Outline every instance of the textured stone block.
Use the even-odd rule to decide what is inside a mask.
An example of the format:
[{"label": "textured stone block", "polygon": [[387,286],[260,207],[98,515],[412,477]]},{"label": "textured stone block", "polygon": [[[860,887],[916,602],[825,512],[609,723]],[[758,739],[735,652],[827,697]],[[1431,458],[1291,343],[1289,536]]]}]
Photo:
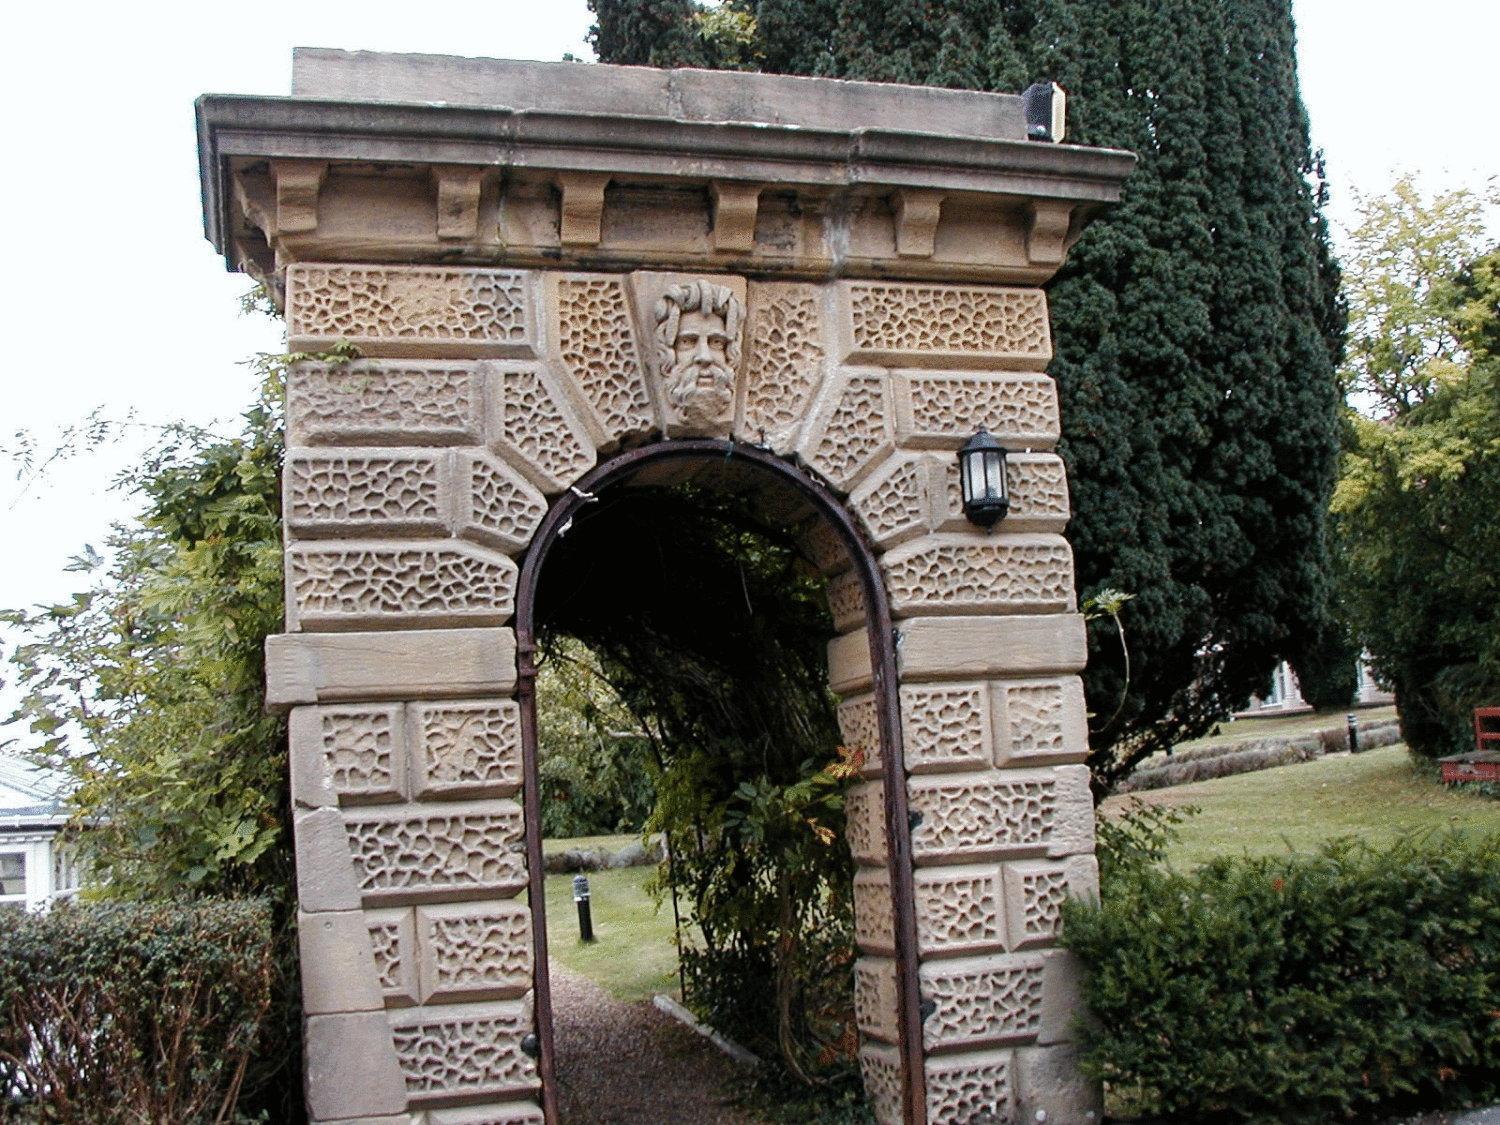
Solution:
[{"label": "textured stone block", "polygon": [[1027,1121],[1089,1125],[1103,1121],[1102,1091],[1098,1083],[1084,1077],[1076,1048],[1070,1044],[1018,1048],[1015,1053],[1014,1085],[1021,1119]]},{"label": "textured stone block", "polygon": [[1030,613],[1071,610],[1074,606],[1072,552],[1061,536],[1008,535],[992,536],[973,533],[932,535],[889,551],[881,558],[894,617],[923,614]]},{"label": "textured stone block", "polygon": [[386,1016],[382,1011],[352,1014],[310,1015],[304,1023],[305,1081],[309,1114],[315,1121],[397,1114],[407,1110],[407,1096]]},{"label": "textured stone block", "polygon": [[956,451],[981,425],[1008,447],[1020,450],[1050,450],[1061,434],[1055,383],[1046,374],[896,371],[891,379],[896,439],[902,449],[938,449]]},{"label": "textured stone block", "polygon": [[522,902],[443,905],[417,908],[417,930],[420,947],[420,972],[422,996],[425,1000],[475,1000],[520,997],[531,987],[532,960],[530,908]]},{"label": "textured stone block", "polygon": [[750,284],[745,369],[741,380],[735,432],[739,438],[785,453],[792,449],[823,380],[826,353],[822,333],[821,293],[817,286],[774,282],[758,282]]},{"label": "textured stone block", "polygon": [[900,455],[886,459],[878,470],[851,494],[848,505],[860,519],[871,540],[882,550],[929,532],[932,521],[932,464],[929,458],[921,455]]},{"label": "textured stone block", "polygon": [[1076,1041],[1081,1023],[1088,1013],[1083,987],[1087,970],[1083,962],[1068,950],[1048,950],[1044,955],[1042,1014],[1037,1039],[1039,1046]]},{"label": "textured stone block", "polygon": [[1000,870],[991,863],[949,867],[921,868],[914,873],[915,908],[920,952],[925,958],[1003,951],[1005,946],[1007,908]]},{"label": "textured stone block", "polygon": [[543,364],[486,364],[491,386],[492,415],[488,427],[495,450],[547,496],[561,492],[594,466],[597,457],[596,448],[564,395]]},{"label": "textured stone block", "polygon": [[365,535],[446,535],[448,527],[447,453],[433,450],[418,451],[355,449],[322,452],[303,449],[289,451],[284,468],[284,510],[287,527],[298,537],[357,537]]},{"label": "textured stone block", "polygon": [[623,279],[615,274],[548,275],[548,295],[555,326],[559,370],[570,378],[592,441],[602,449],[614,449],[623,441],[645,437],[656,428],[657,422],[645,381],[644,368],[634,332],[628,297]]},{"label": "textured stone block", "polygon": [[289,626],[310,629],[347,629],[373,625],[499,625],[513,613],[517,568],[509,558],[463,543],[451,541],[438,543],[340,542],[336,544],[306,544],[290,546],[286,551]]},{"label": "textured stone block", "polygon": [[294,814],[294,844],[296,861],[299,908],[309,912],[341,912],[358,910],[361,904],[358,881],[342,818],[335,808],[321,808]]},{"label": "textured stone block", "polygon": [[297,363],[286,380],[289,445],[435,446],[480,444],[484,437],[485,399],[483,378],[476,364],[457,362],[393,362],[358,360],[343,364]]},{"label": "textured stone block", "polygon": [[530,277],[522,272],[441,267],[293,264],[286,270],[286,308],[289,344],[292,351],[323,352],[344,340],[366,355],[439,357],[528,356],[534,353],[536,338]]},{"label": "textured stone block", "polygon": [[455,454],[454,474],[457,534],[496,547],[510,554],[524,552],[547,510],[545,498],[518,473],[501,460],[479,450],[462,450]]},{"label": "textured stone block", "polygon": [[896,1043],[899,1039],[899,988],[896,962],[889,958],[862,956],[856,960],[854,974],[854,997],[858,1027],[865,1037]]},{"label": "textured stone block", "polygon": [[843,742],[846,747],[858,750],[863,756],[862,776],[868,779],[878,779],[883,774],[883,763],[881,750],[879,714],[874,695],[863,695],[843,702],[838,706],[837,717]]},{"label": "textured stone block", "polygon": [[544,1116],[539,1106],[532,1101],[507,1101],[503,1102],[492,1102],[483,1106],[432,1109],[426,1114],[425,1125],[544,1125]]},{"label": "textured stone block", "polygon": [[294,708],[289,726],[289,745],[293,802],[300,807],[399,801],[405,798],[407,765],[402,708],[397,704]]},{"label": "textured stone block", "polygon": [[[1087,650],[1083,618],[1076,614],[922,617],[903,620],[899,626],[898,662],[903,683],[925,680],[962,679],[1002,675],[1038,675],[1076,672],[1084,666]],[[842,636],[830,644],[830,676],[833,680],[835,649],[843,663],[839,668],[847,681],[859,682],[855,646]],[[863,676],[868,683],[868,656]],[[834,681],[834,691],[846,694]]]},{"label": "textured stone block", "polygon": [[830,612],[836,630],[842,632],[861,627],[866,619],[866,605],[858,573],[851,570],[836,576],[827,582],[826,593]]},{"label": "textured stone block", "polygon": [[411,704],[409,711],[416,783],[421,796],[429,798],[508,796],[519,792],[522,782],[522,767],[519,705],[507,700]]},{"label": "textured stone block", "polygon": [[867,867],[856,870],[853,887],[856,944],[862,953],[895,956],[894,910],[888,872],[882,868]]},{"label": "textured stone block", "polygon": [[1063,902],[1071,897],[1094,901],[1098,894],[1098,868],[1094,855],[1076,855],[1061,861],[1029,861],[1006,863],[1003,870],[1009,920],[1008,944],[1012,949],[1051,944],[1058,936]]},{"label": "textured stone block", "polygon": [[360,894],[367,903],[403,903],[436,897],[454,899],[509,895],[524,886],[526,874],[521,807],[510,800],[465,804],[406,806],[391,810],[350,811],[344,817],[348,848]]},{"label": "textured stone block", "polygon": [[837,636],[828,645],[829,686],[837,695],[846,696],[869,689],[872,684],[871,659],[867,629],[861,628],[855,631]]},{"label": "textured stone block", "polygon": [[1015,1121],[1012,1082],[1013,1053],[1009,1050],[1002,1049],[932,1057],[924,1064],[929,1125],[995,1125]]},{"label": "textured stone block", "polygon": [[908,785],[911,810],[921,818],[912,832],[913,858],[919,864],[1012,857],[1065,856],[1093,851],[1093,806],[1088,787],[1086,767],[1068,766],[1049,769],[997,771],[912,778]]},{"label": "textured stone block", "polygon": [[344,1012],[383,1011],[384,1001],[367,932],[364,913],[358,910],[312,913],[299,909],[297,931],[301,969],[301,983],[304,1015],[317,1015]]},{"label": "textured stone block", "polygon": [[282,634],[266,638],[267,703],[272,709],[299,704],[337,701],[496,695],[508,695],[516,683],[515,642],[511,629],[476,628],[335,634]]},{"label": "textured stone block", "polygon": [[408,1006],[418,1003],[422,999],[418,979],[418,951],[412,910],[406,908],[363,911],[363,916],[378,986],[386,1004],[393,1007]]},{"label": "textured stone block", "polygon": [[[1064,463],[1056,454],[1039,452],[1011,452],[1007,458],[1008,511],[998,529],[1007,532],[1062,532],[1070,517],[1070,497]],[[957,452],[923,454],[925,461],[933,475],[934,529],[942,531],[973,531],[963,511]],[[955,451],[962,443],[956,440],[951,444]]]},{"label": "textured stone block", "polygon": [[801,544],[804,554],[823,575],[831,577],[848,569],[854,564],[840,533],[829,523],[821,517],[814,517],[801,531]]},{"label": "textured stone block", "polygon": [[884,865],[888,853],[886,835],[886,822],[883,787],[880,782],[864,782],[851,787],[846,798],[847,836],[851,855],[859,863],[870,865]]},{"label": "textured stone block", "polygon": [[389,1028],[410,1102],[419,1105],[486,1096],[497,1098],[528,1094],[538,1086],[536,1066],[520,1047],[522,1038],[533,1030],[530,1005],[522,1000],[482,1004],[450,1005],[388,1013]]},{"label": "textured stone block", "polygon": [[860,1046],[859,1055],[862,1077],[872,1113],[878,1125],[900,1125],[904,1120],[900,1053],[896,1047],[876,1042],[865,1042]]},{"label": "textured stone block", "polygon": [[849,345],[848,361],[890,365],[953,366],[988,368],[1018,367],[1040,369],[1052,358],[1045,294],[1039,289],[1028,289],[857,281],[838,285],[844,337]]},{"label": "textured stone block", "polygon": [[1075,676],[1058,679],[999,682],[990,685],[996,731],[995,764],[1020,766],[1081,763],[1088,753],[1087,715],[1081,680]]},{"label": "textured stone block", "polygon": [[1044,960],[1039,954],[1018,954],[923,962],[919,972],[922,996],[936,1007],[924,1024],[924,1042],[929,1050],[951,1047],[977,1047],[1033,1040],[1041,1024]]},{"label": "textured stone block", "polygon": [[839,371],[829,378],[812,419],[808,422],[798,447],[802,460],[836,489],[846,492],[852,489],[879,466],[880,462],[894,450],[894,439],[888,374],[879,370],[852,369]]},{"label": "textured stone block", "polygon": [[904,685],[900,690],[905,766],[913,774],[961,771],[986,768],[990,765],[992,740],[988,694],[984,683]]}]

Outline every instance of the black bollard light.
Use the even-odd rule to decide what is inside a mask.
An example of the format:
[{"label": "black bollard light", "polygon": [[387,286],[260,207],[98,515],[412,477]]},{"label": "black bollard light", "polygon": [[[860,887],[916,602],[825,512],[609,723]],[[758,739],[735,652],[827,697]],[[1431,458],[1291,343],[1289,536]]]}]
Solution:
[{"label": "black bollard light", "polygon": [[1348,713],[1346,717],[1347,727],[1348,747],[1351,754],[1359,753],[1357,719],[1356,713]]},{"label": "black bollard light", "polygon": [[592,926],[589,882],[586,875],[578,874],[573,878],[573,896],[577,908],[580,936],[582,942],[591,942],[595,940]]}]

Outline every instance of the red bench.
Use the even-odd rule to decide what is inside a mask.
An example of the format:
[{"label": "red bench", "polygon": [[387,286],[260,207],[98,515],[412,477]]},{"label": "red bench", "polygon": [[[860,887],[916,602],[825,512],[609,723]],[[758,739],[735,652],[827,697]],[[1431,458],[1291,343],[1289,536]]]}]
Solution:
[{"label": "red bench", "polygon": [[1443,783],[1476,782],[1500,782],[1500,707],[1476,708],[1474,714],[1475,748],[1473,752],[1440,759]]}]

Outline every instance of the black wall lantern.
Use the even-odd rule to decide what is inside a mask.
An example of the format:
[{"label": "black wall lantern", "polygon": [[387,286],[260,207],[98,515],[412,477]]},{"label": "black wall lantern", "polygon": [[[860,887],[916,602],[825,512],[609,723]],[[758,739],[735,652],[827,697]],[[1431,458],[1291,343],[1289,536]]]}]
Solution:
[{"label": "black wall lantern", "polygon": [[977,526],[990,528],[1007,514],[1009,505],[1005,448],[982,427],[960,450],[959,455],[962,499],[966,517]]}]

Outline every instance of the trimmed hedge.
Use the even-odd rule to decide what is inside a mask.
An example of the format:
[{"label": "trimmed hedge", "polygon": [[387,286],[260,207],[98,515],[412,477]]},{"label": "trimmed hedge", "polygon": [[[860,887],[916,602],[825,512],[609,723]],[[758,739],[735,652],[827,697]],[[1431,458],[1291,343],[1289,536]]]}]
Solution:
[{"label": "trimmed hedge", "polygon": [[1115,864],[1103,889],[1102,907],[1068,903],[1063,941],[1090,966],[1084,993],[1095,1019],[1082,1030],[1086,1068],[1109,1084],[1124,1109],[1185,1120],[1336,1121],[1353,1114],[1486,1104],[1500,1099],[1500,832],[1480,838],[1443,836],[1376,851],[1348,840],[1332,842],[1316,855],[1219,859],[1191,874],[1177,874],[1139,861]]},{"label": "trimmed hedge", "polygon": [[269,908],[259,901],[59,906],[44,916],[0,912],[0,1117],[31,1121],[232,1122],[240,1088],[270,1002],[273,967]]}]

